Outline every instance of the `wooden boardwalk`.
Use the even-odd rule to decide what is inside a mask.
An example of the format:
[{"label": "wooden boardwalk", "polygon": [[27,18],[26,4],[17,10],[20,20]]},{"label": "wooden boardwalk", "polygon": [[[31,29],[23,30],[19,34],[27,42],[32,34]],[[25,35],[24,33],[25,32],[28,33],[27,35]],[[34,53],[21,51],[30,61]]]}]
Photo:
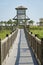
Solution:
[{"label": "wooden boardwalk", "polygon": [[20,37],[19,41],[20,39],[18,46],[18,52],[16,61],[15,65],[38,65],[37,61],[36,60],[32,51],[30,47],[28,47],[27,42],[25,37],[24,30],[22,28],[20,31]]},{"label": "wooden boardwalk", "polygon": [[32,48],[28,47],[27,42],[25,37],[24,30],[23,29],[19,29],[18,32],[18,34],[13,46],[12,45],[12,49],[10,49],[9,54],[9,58],[8,55],[2,65],[38,65],[38,64],[31,49]]}]

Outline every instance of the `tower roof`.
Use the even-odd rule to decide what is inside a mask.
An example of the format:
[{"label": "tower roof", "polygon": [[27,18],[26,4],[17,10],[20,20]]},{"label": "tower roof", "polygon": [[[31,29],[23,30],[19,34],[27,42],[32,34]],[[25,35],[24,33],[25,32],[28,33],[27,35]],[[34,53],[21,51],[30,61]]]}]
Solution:
[{"label": "tower roof", "polygon": [[14,9],[18,10],[21,9],[25,9],[26,11],[27,8],[23,6],[19,6]]}]

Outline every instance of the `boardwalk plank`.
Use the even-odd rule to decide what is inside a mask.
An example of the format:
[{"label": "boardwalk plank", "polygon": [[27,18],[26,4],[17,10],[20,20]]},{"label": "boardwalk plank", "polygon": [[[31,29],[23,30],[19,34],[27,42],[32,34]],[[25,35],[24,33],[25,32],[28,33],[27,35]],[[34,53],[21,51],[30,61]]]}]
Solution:
[{"label": "boardwalk plank", "polygon": [[18,47],[18,52],[17,59],[15,65],[38,65],[36,59],[34,57],[33,55],[32,57],[31,50],[28,46],[27,43],[25,36],[24,31],[22,28],[20,31],[20,39]]}]

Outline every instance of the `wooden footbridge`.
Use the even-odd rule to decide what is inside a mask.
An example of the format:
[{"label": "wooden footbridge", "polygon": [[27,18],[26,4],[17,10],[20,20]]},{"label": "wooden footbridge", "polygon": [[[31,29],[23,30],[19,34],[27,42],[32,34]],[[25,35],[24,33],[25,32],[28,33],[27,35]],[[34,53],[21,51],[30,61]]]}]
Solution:
[{"label": "wooden footbridge", "polygon": [[[27,33],[25,29],[17,29],[18,31],[12,33],[9,37],[6,38],[6,39],[0,42],[0,65],[43,65],[43,54],[42,53],[43,52],[42,49],[43,47],[39,49],[39,47],[41,47],[41,45],[43,42],[41,41],[40,45],[38,45],[37,51],[34,46],[36,46],[36,44],[34,45],[32,41],[34,40],[31,39],[32,40],[31,42],[32,42],[33,45],[33,48],[32,45],[31,46],[30,39],[27,38],[27,36],[30,37],[27,35]],[[39,54],[40,56],[37,55],[39,51]],[[35,49],[33,52],[33,49]],[[16,37],[16,40],[15,37]],[[32,37],[32,36],[31,37]],[[39,43],[38,44],[39,44]],[[36,50],[36,51],[35,50]],[[34,52],[35,51],[35,52]],[[36,52],[37,52],[37,53]],[[36,54],[36,55],[35,55]],[[40,55],[41,54],[41,55]]]}]

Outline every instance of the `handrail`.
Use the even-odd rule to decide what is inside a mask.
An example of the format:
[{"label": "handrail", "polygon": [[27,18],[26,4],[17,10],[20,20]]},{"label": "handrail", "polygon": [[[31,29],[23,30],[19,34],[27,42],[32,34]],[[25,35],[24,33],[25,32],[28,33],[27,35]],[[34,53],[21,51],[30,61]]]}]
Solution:
[{"label": "handrail", "polygon": [[18,29],[16,30],[11,34],[3,40],[0,39],[0,65],[2,65],[2,64],[5,59],[8,53],[9,56],[9,51],[12,46],[17,35]]},{"label": "handrail", "polygon": [[39,64],[39,65],[43,65],[43,37],[41,40],[36,37],[34,37],[36,36],[27,31],[28,30],[24,27],[25,34],[27,38],[29,43],[28,44],[32,49],[35,56]]}]

